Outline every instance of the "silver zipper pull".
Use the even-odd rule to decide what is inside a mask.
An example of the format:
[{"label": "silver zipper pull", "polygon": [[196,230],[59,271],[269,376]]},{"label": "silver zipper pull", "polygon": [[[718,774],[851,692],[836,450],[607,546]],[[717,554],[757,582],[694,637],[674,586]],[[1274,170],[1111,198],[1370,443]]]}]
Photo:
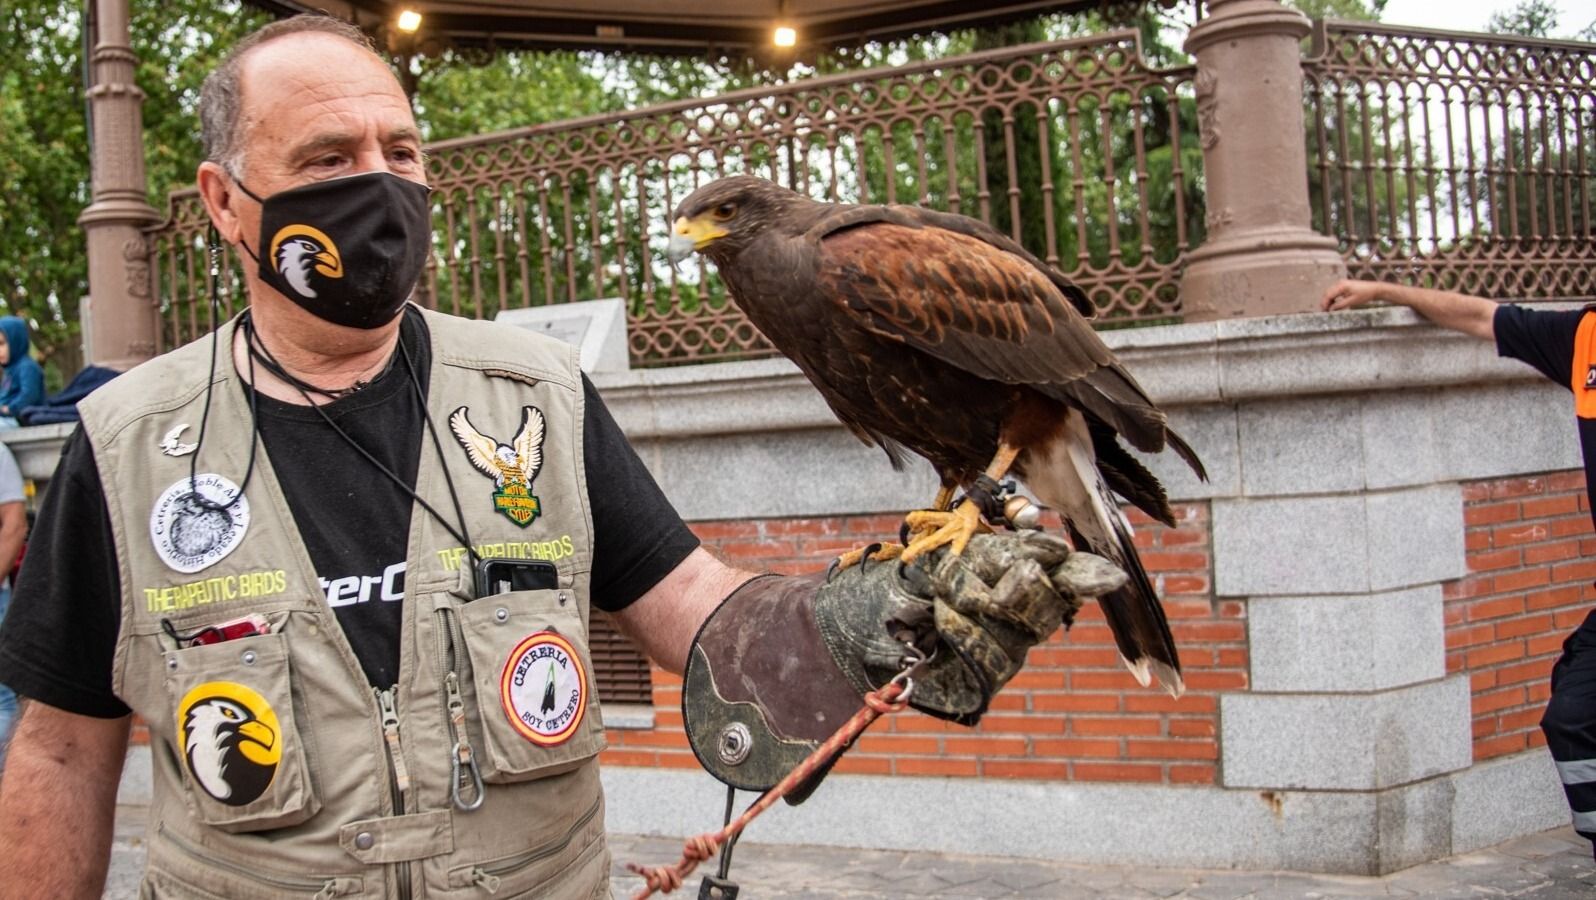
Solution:
[{"label": "silver zipper pull", "polygon": [[490,874],[479,866],[472,869],[472,885],[480,887],[490,894],[495,894],[499,888],[501,879],[497,876]]},{"label": "silver zipper pull", "polygon": [[399,724],[395,697],[392,689],[377,690],[377,695],[382,715],[382,725],[389,755],[394,770],[395,782],[402,804],[408,795],[410,781],[400,743]]},{"label": "silver zipper pull", "polygon": [[[461,811],[468,812],[478,809],[484,801],[484,787],[482,777],[471,746],[465,722],[465,709],[457,674],[450,671],[445,678],[448,710],[453,731],[458,740],[453,749],[451,792],[452,803]],[[461,789],[467,781],[471,786],[472,800],[463,800]]]}]

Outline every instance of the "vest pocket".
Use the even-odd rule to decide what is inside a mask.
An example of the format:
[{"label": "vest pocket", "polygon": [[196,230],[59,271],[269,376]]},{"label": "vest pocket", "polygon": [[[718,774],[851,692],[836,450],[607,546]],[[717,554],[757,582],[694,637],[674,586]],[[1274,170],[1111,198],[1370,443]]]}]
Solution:
[{"label": "vest pocket", "polygon": [[266,868],[255,862],[244,864],[219,855],[214,849],[199,846],[169,830],[162,824],[157,827],[145,873],[142,896],[167,900],[247,900],[303,897],[312,900],[326,900],[360,894],[364,888],[364,878],[352,875],[314,875],[301,872],[289,873]]},{"label": "vest pocket", "polygon": [[594,825],[594,820],[603,805],[601,796],[573,825],[569,831],[558,839],[524,852],[451,869],[448,875],[450,889],[474,887],[493,895],[504,894],[510,898],[525,897],[608,897],[609,854],[602,824]]},{"label": "vest pocket", "polygon": [[165,685],[175,720],[173,741],[189,807],[197,820],[229,832],[247,832],[294,825],[309,819],[319,808],[296,724],[289,656],[284,634],[275,633],[166,652]]},{"label": "vest pocket", "polygon": [[570,769],[604,749],[604,734],[594,692],[593,675],[579,604],[570,590],[534,590],[485,596],[457,607],[486,747],[483,780],[490,783],[508,783],[550,776]]}]

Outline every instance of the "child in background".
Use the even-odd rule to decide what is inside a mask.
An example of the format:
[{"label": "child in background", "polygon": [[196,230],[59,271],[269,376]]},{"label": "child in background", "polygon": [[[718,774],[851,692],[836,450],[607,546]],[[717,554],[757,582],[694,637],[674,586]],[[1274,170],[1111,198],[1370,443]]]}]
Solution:
[{"label": "child in background", "polygon": [[30,340],[28,327],[21,318],[14,316],[0,317],[0,366],[4,366],[4,376],[0,383],[0,429],[19,426],[17,415],[23,408],[41,403],[44,397],[44,381],[42,368],[29,354]]}]

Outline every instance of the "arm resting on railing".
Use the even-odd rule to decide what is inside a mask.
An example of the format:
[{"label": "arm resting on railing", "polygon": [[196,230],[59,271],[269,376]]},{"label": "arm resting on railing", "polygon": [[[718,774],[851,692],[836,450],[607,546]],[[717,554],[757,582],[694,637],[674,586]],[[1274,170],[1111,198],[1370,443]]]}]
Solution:
[{"label": "arm resting on railing", "polygon": [[1406,306],[1437,325],[1487,340],[1494,340],[1494,317],[1499,304],[1495,301],[1454,292],[1369,281],[1343,280],[1330,287],[1321,299],[1320,307],[1326,311],[1348,309],[1379,301]]}]

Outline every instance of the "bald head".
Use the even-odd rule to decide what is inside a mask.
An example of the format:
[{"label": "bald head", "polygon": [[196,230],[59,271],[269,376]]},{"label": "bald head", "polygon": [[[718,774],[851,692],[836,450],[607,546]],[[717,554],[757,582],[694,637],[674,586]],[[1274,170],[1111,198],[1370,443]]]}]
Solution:
[{"label": "bald head", "polygon": [[386,69],[365,34],[351,23],[326,15],[299,15],[264,26],[239,41],[203,84],[198,108],[206,159],[219,164],[235,178],[242,177],[247,123],[242,120],[247,64],[256,53],[269,45],[284,45],[275,49],[297,53],[307,67],[336,72],[336,67],[326,67],[324,59],[325,41],[339,41],[330,48],[334,52],[347,48],[357,49],[373,62]]}]

